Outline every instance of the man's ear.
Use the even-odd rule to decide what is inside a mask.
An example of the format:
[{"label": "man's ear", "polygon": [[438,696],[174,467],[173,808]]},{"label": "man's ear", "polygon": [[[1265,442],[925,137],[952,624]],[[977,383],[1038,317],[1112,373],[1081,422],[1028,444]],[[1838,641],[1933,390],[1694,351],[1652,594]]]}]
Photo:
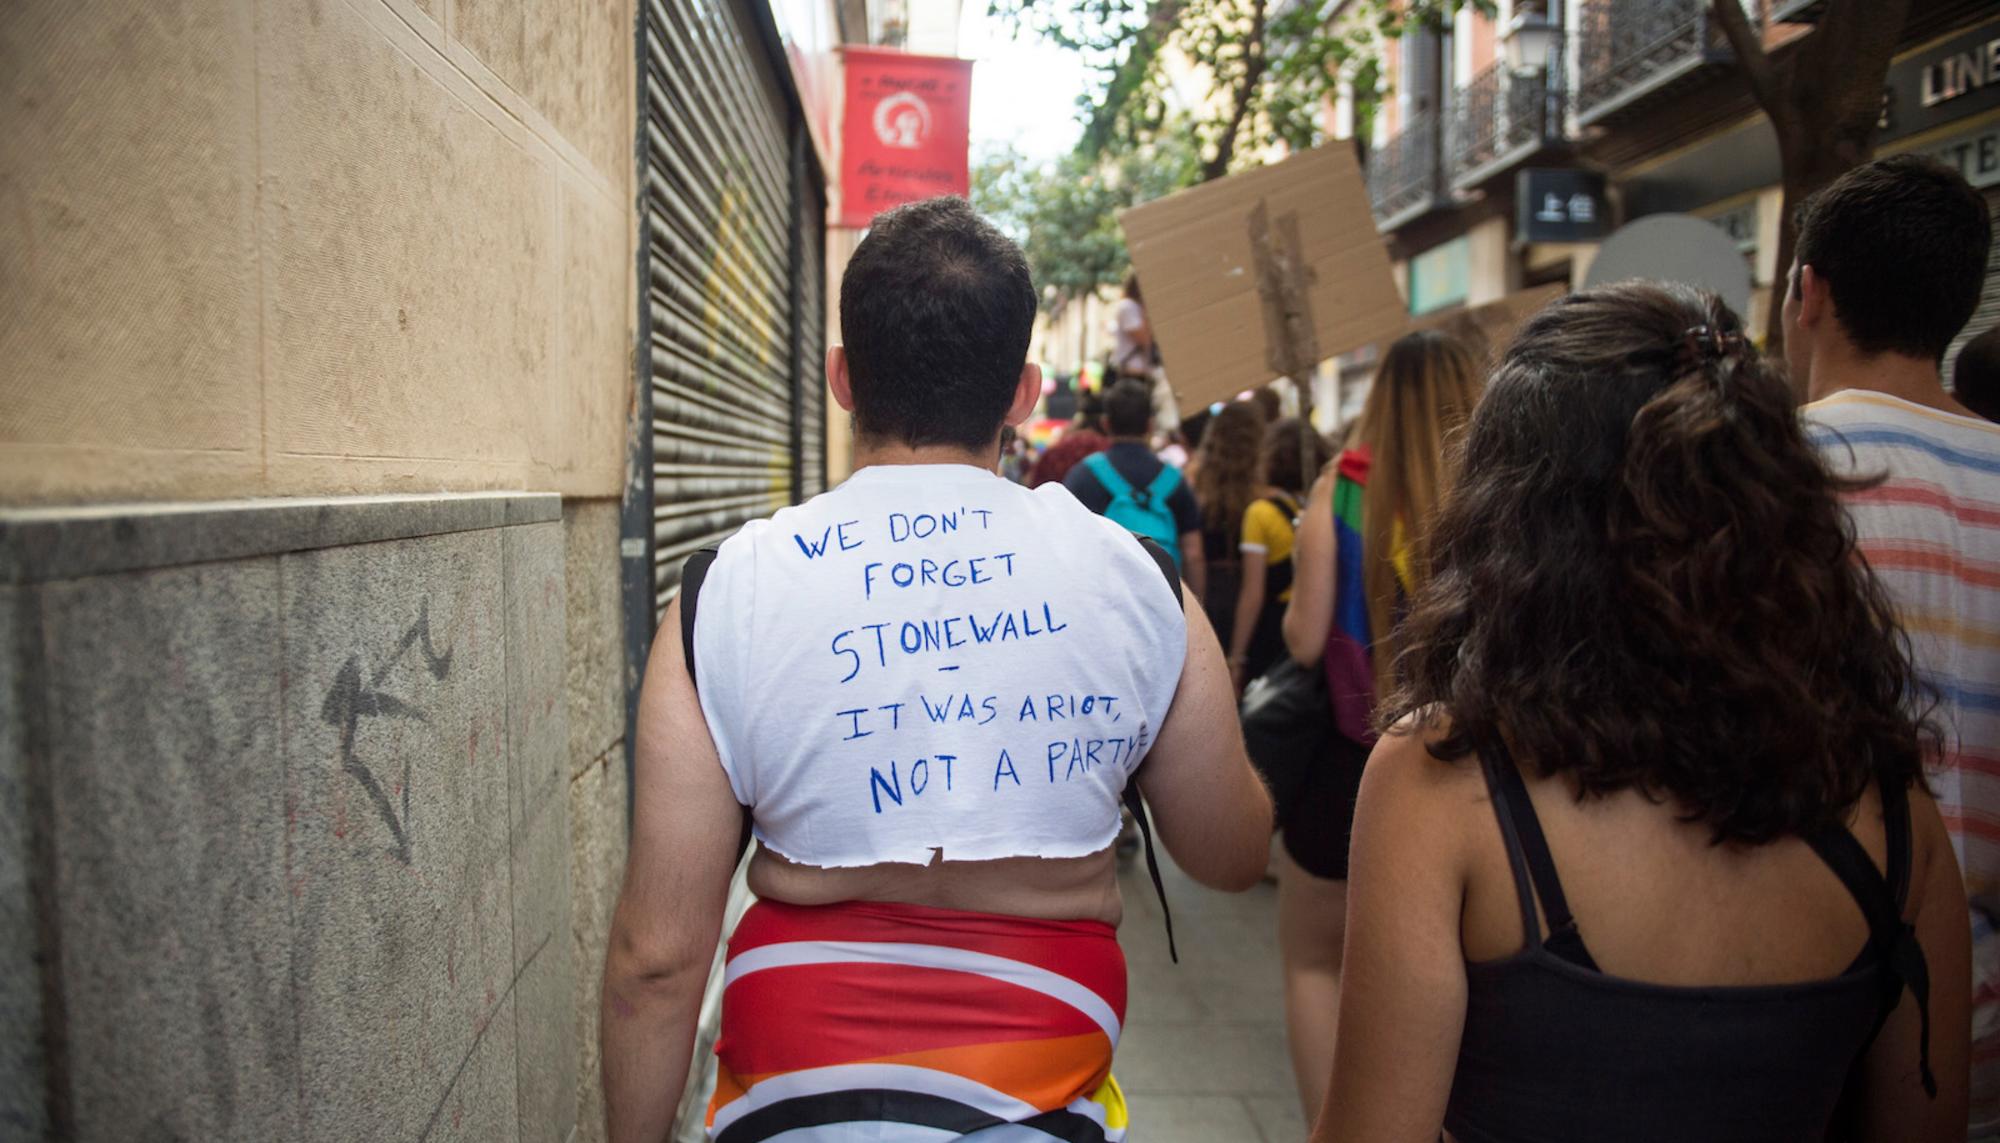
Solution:
[{"label": "man's ear", "polygon": [[1042,373],[1038,363],[1030,361],[1025,364],[1018,382],[1016,391],[1005,421],[1006,425],[1021,425],[1031,416],[1042,395]]},{"label": "man's ear", "polygon": [[825,365],[827,382],[834,399],[841,409],[852,413],[855,407],[851,387],[851,380],[843,346],[836,344],[828,348]]},{"label": "man's ear", "polygon": [[1831,314],[1832,305],[1829,285],[1810,264],[1801,263],[1797,273],[1798,313],[1797,324],[1802,328],[1810,328],[1817,325]]}]

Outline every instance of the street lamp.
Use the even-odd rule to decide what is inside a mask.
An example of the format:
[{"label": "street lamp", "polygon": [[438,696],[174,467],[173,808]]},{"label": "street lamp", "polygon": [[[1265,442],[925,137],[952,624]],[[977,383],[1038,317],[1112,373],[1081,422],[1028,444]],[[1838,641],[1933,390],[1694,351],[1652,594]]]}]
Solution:
[{"label": "street lamp", "polygon": [[1518,13],[1510,23],[1506,35],[1506,53],[1510,67],[1517,73],[1541,72],[1548,67],[1551,55],[1560,39],[1561,27],[1548,21],[1541,11],[1525,10]]}]

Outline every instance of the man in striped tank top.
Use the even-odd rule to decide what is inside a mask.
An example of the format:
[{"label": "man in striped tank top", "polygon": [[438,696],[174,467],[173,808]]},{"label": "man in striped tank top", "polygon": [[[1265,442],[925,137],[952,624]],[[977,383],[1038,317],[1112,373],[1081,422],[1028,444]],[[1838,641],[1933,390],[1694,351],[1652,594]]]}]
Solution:
[{"label": "man in striped tank top", "polygon": [[1949,395],[1939,375],[1943,352],[1977,307],[1992,234],[1986,203],[1955,171],[1922,156],[1901,155],[1862,165],[1811,198],[1799,211],[1797,252],[1784,304],[1785,352],[1815,441],[1834,470],[1883,480],[1848,497],[1861,551],[1889,594],[1912,641],[1915,663],[1935,688],[1943,755],[1932,784],[1964,872],[1974,933],[1973,1066],[1969,1139],[2000,1139],[2000,838],[2000,427],[1979,418]]}]

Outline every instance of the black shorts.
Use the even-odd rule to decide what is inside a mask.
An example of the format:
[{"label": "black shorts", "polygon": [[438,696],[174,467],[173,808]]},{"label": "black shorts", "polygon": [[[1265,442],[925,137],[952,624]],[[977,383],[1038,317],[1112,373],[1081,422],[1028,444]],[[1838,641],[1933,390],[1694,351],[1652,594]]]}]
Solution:
[{"label": "black shorts", "polygon": [[1348,849],[1359,785],[1369,749],[1336,732],[1328,756],[1307,771],[1296,794],[1274,809],[1286,852],[1304,871],[1323,879],[1346,880],[1348,871]]}]

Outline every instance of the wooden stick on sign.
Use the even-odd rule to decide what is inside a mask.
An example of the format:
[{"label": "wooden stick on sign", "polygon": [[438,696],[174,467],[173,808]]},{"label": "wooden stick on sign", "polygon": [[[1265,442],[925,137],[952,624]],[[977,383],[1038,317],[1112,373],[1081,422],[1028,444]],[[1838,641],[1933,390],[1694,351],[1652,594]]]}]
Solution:
[{"label": "wooden stick on sign", "polygon": [[[1315,273],[1303,255],[1296,212],[1281,213],[1273,227],[1265,201],[1259,201],[1248,216],[1251,256],[1255,266],[1265,328],[1268,367],[1292,381],[1298,394],[1301,419],[1309,434],[1312,429],[1312,375],[1320,360],[1310,298]],[[1301,475],[1310,481],[1313,475],[1313,451],[1308,434],[1300,434]]]}]

